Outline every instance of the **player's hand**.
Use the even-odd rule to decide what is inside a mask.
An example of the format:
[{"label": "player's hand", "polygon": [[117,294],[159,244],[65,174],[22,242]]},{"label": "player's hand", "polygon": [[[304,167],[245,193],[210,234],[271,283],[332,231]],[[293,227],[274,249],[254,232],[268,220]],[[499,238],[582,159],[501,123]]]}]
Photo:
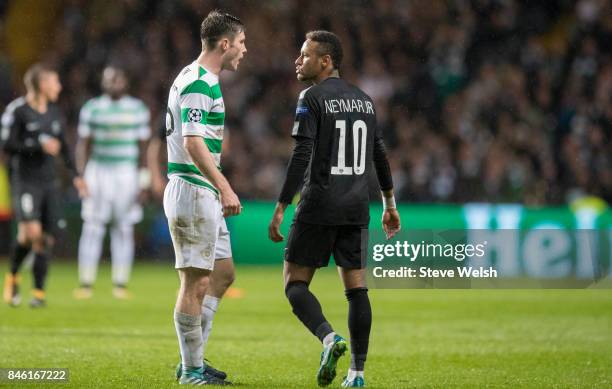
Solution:
[{"label": "player's hand", "polygon": [[61,144],[59,140],[53,137],[49,136],[44,138],[44,140],[41,144],[42,148],[44,152],[53,156],[57,156],[59,153],[61,148]]},{"label": "player's hand", "polygon": [[284,236],[281,234],[280,229],[284,216],[284,208],[278,204],[277,204],[271,221],[269,225],[269,239],[276,243],[280,242],[284,240]]},{"label": "player's hand", "polygon": [[158,177],[154,176],[152,180],[152,184],[151,189],[152,193],[156,198],[163,199],[164,193],[165,188],[166,184],[163,179]]},{"label": "player's hand", "polygon": [[400,218],[398,211],[394,208],[389,208],[391,209],[387,209],[383,212],[382,221],[383,230],[385,231],[387,239],[391,239],[401,229]]},{"label": "player's hand", "polygon": [[86,183],[83,179],[82,177],[75,177],[73,181],[73,184],[77,191],[80,198],[83,199],[89,196],[89,192],[88,187]]},{"label": "player's hand", "polygon": [[240,202],[236,194],[231,188],[227,188],[227,189],[220,193],[221,201],[223,212],[223,216],[226,217],[237,215],[241,213],[242,207]]},{"label": "player's hand", "polygon": [[137,199],[138,203],[142,205],[146,204],[149,200],[150,196],[149,197],[149,192],[146,190],[141,190],[138,194]]}]

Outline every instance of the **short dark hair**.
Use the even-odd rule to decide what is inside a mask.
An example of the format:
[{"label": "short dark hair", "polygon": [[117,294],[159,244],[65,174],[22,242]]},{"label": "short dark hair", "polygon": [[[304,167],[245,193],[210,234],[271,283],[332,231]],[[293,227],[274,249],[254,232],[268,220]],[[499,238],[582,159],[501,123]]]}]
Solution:
[{"label": "short dark hair", "polygon": [[243,23],[239,18],[228,13],[224,13],[217,10],[212,10],[206,17],[201,24],[200,35],[201,40],[203,41],[206,47],[210,49],[214,48],[219,40],[225,35],[229,35],[233,38],[238,33],[245,30]]},{"label": "short dark hair", "polygon": [[319,43],[319,55],[330,55],[335,69],[339,69],[343,58],[343,52],[341,42],[338,36],[331,32],[323,30],[318,30],[314,31],[311,31],[306,34],[306,38],[318,43]]},{"label": "short dark hair", "polygon": [[45,64],[41,63],[36,63],[28,69],[24,75],[24,83],[27,89],[32,91],[39,92],[40,88],[40,82],[41,76],[45,73],[54,73],[57,71],[49,66]]}]

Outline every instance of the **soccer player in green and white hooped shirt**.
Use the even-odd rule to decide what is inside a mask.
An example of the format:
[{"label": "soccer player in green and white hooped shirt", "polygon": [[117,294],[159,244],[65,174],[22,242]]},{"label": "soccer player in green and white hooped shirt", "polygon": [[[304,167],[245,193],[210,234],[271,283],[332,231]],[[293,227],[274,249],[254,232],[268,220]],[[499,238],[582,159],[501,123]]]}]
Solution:
[{"label": "soccer player in green and white hooped shirt", "polygon": [[177,370],[177,378],[181,384],[226,384],[226,374],[207,366],[203,361],[204,347],[210,332],[213,317],[223,292],[233,280],[234,270],[229,235],[224,217],[236,215],[242,211],[239,200],[220,170],[220,157],[224,126],[224,104],[220,89],[218,75],[223,70],[236,71],[239,63],[246,52],[244,27],[238,17],[212,10],[202,22],[200,34],[202,45],[202,51],[196,60],[181,71],[174,81],[169,94],[166,128],[169,182],[164,192],[164,206],[175,251],[176,266],[181,284],[174,314],[174,321],[179,343],[182,364]]},{"label": "soccer player in green and white hooped shirt", "polygon": [[[145,159],[143,152],[146,142],[150,137],[150,111],[141,100],[127,95],[128,80],[124,71],[116,67],[109,66],[103,71],[101,84],[104,94],[88,101],[81,109],[78,130],[80,140],[77,149],[77,162],[81,171],[85,171],[84,176],[90,191],[90,196],[83,200],[82,209],[83,224],[78,253],[80,287],[74,293],[76,298],[88,298],[92,296],[92,287],[95,281],[107,224],[113,222],[110,230],[111,246],[113,294],[116,298],[123,299],[129,297],[126,287],[130,275],[134,254],[133,225],[142,219],[142,211],[138,198],[143,183],[141,178],[146,176],[146,171],[143,167]],[[138,169],[139,163],[141,167],[140,175]]]}]

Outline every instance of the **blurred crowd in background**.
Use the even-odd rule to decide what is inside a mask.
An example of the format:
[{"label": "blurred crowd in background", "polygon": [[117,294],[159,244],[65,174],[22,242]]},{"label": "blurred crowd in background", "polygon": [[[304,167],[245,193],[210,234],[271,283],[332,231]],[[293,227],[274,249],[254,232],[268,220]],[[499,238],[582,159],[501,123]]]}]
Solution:
[{"label": "blurred crowd in background", "polygon": [[[227,110],[226,127],[229,140],[222,159],[223,170],[242,199],[277,199],[293,144],[290,136],[297,97],[303,86],[296,81],[294,61],[308,29],[329,29],[339,35],[345,47],[341,75],[373,97],[380,125],[384,131],[398,200],[414,202],[464,202],[468,201],[521,202],[532,205],[564,203],[582,195],[594,195],[612,201],[612,0],[548,1],[480,0],[469,1],[413,0],[310,1],[306,0],[242,1],[160,0],[66,0],[55,15],[54,28],[44,32],[46,43],[38,59],[56,65],[65,87],[59,101],[67,117],[72,143],[76,142],[78,112],[87,99],[100,93],[100,72],[108,63],[125,68],[131,78],[131,94],[144,100],[152,111],[154,134],[163,126],[169,85],[180,70],[195,59],[200,51],[199,24],[211,9],[220,8],[241,17],[246,26],[248,52],[237,73],[224,72],[220,80]],[[0,59],[0,109],[23,91],[20,76],[5,53]],[[0,8],[4,21],[8,7]]]}]

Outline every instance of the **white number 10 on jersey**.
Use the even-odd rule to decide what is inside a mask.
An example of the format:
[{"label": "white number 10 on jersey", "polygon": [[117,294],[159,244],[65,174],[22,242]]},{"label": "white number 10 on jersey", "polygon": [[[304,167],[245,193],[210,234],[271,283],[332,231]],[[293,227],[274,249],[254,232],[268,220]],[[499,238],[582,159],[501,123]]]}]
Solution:
[{"label": "white number 10 on jersey", "polygon": [[367,128],[366,123],[362,120],[358,120],[353,123],[353,167],[349,167],[345,166],[346,152],[345,153],[346,141],[346,120],[336,120],[336,127],[340,132],[339,137],[338,160],[337,166],[331,166],[331,175],[362,175],[365,171],[365,165],[367,133]]}]

